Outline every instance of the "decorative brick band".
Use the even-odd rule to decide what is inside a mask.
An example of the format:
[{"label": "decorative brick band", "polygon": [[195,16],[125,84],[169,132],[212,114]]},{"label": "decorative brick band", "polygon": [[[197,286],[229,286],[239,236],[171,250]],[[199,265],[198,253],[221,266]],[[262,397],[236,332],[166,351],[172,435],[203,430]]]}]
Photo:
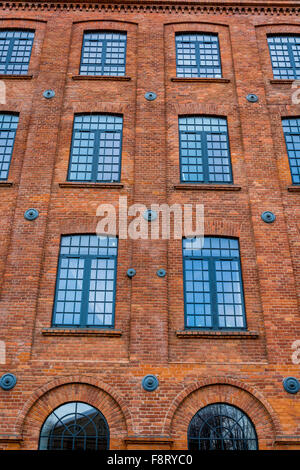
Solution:
[{"label": "decorative brick band", "polygon": [[68,11],[107,12],[160,13],[164,13],[168,14],[173,13],[187,14],[188,15],[192,13],[208,15],[223,14],[227,16],[232,15],[253,15],[278,16],[299,15],[300,7],[294,5],[295,2],[289,4],[283,2],[274,6],[270,5],[267,6],[263,5],[241,5],[233,2],[232,5],[217,5],[190,3],[183,4],[175,2],[151,3],[144,2],[142,5],[135,2],[129,3],[124,2],[116,4],[86,3],[64,1],[63,3],[55,2],[48,3],[22,2],[4,2],[0,3],[0,7],[4,10],[52,11]]}]

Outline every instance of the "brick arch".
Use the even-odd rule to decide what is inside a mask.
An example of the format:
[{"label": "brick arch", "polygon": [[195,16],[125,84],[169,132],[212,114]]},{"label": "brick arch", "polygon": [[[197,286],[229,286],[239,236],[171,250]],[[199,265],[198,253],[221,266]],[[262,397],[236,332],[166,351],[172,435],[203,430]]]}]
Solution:
[{"label": "brick arch", "polygon": [[102,382],[89,377],[81,377],[73,376],[57,379],[46,384],[35,391],[27,401],[24,406],[17,419],[16,426],[16,434],[23,436],[23,449],[37,449],[41,427],[48,415],[57,407],[67,402],[74,401],[81,401],[89,404],[95,407],[103,414],[107,421],[110,433],[110,448],[117,449],[124,449],[124,439],[131,431],[131,415],[125,401],[116,393],[112,387]]},{"label": "brick arch", "polygon": [[132,105],[124,104],[117,104],[114,102],[98,102],[97,104],[93,103],[93,110],[91,113],[91,102],[87,101],[82,103],[72,102],[72,110],[74,114],[79,114],[83,113],[92,114],[102,113],[123,115],[123,120],[128,113],[132,110]]},{"label": "brick arch", "polygon": [[212,116],[216,117],[227,118],[234,110],[233,106],[226,104],[208,104],[204,102],[188,103],[184,104],[174,102],[176,103],[168,103],[167,106],[168,112],[176,116],[185,115],[191,115]]},{"label": "brick arch", "polygon": [[271,407],[262,395],[253,388],[236,379],[221,377],[204,379],[194,382],[188,386],[178,394],[171,404],[166,417],[163,430],[165,434],[169,434],[173,437],[175,444],[174,448],[183,449],[187,448],[187,430],[192,417],[196,414],[198,410],[210,404],[221,402],[230,404],[238,407],[250,418],[255,427],[258,439],[259,449],[267,449],[273,446],[274,438],[276,434],[280,434],[280,424],[278,419]]},{"label": "brick arch", "polygon": [[242,228],[242,224],[237,222],[232,222],[228,220],[216,220],[215,218],[205,217],[204,224],[204,231],[205,235],[226,236],[239,238],[241,233]]}]

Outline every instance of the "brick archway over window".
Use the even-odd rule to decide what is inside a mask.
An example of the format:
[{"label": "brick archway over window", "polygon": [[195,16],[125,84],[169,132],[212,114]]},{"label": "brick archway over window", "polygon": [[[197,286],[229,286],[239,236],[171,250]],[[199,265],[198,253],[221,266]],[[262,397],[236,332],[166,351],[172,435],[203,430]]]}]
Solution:
[{"label": "brick archway over window", "polygon": [[215,383],[200,383],[191,385],[181,393],[172,404],[169,410],[168,416],[165,423],[167,428],[169,422],[171,435],[174,440],[174,449],[187,449],[187,433],[190,422],[194,415],[201,409],[209,404],[218,403],[227,403],[235,406],[242,410],[250,419],[254,425],[258,439],[258,445],[260,450],[273,448],[274,439],[279,429],[279,423],[270,406],[260,397],[255,396],[247,387],[233,380],[231,384],[226,381],[216,380]]},{"label": "brick archway over window", "polygon": [[40,431],[45,420],[52,411],[59,406],[67,402],[80,401],[91,405],[100,411],[104,416],[109,426],[110,438],[110,449],[124,449],[124,438],[128,435],[127,426],[127,420],[130,420],[130,416],[127,410],[124,411],[112,390],[105,391],[95,380],[94,384],[89,378],[85,381],[81,378],[80,382],[74,378],[73,383],[52,383],[37,392],[32,396],[25,405],[21,414],[18,418],[17,426],[23,430],[22,435],[22,444],[21,448],[25,450],[29,449],[38,450]]}]

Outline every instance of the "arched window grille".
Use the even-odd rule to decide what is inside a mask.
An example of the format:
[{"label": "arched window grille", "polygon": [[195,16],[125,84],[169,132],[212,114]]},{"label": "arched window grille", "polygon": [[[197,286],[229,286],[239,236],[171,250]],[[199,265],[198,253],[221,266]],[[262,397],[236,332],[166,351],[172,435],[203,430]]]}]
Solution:
[{"label": "arched window grille", "polygon": [[109,430],[107,422],[101,412],[92,406],[82,402],[70,402],[62,405],[55,409],[48,417],[44,423],[41,430],[39,448],[41,450],[107,450],[109,447]]},{"label": "arched window grille", "polygon": [[223,403],[216,403],[207,406],[198,411],[191,421],[188,430],[188,444],[189,450],[212,450],[216,451],[233,450],[254,450],[258,449],[257,437],[254,426],[246,414],[234,406]]}]

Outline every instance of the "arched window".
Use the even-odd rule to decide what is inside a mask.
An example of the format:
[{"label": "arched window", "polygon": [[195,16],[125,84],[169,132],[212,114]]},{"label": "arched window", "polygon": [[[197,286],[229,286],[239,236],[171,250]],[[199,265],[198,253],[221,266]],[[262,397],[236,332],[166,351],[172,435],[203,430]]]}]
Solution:
[{"label": "arched window", "polygon": [[234,406],[223,403],[216,403],[207,406],[198,411],[191,421],[188,430],[188,444],[189,450],[258,450],[257,438],[254,426],[246,414]]},{"label": "arched window", "polygon": [[39,446],[39,450],[107,450],[109,446],[109,429],[106,420],[99,410],[83,402],[70,402],[62,405],[55,409],[46,419],[41,430]]}]

